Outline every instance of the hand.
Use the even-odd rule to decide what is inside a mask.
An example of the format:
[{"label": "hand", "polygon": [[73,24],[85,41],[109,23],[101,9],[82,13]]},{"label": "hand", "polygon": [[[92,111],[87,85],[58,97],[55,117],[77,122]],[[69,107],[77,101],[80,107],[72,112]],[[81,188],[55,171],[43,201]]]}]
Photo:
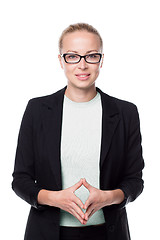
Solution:
[{"label": "hand", "polygon": [[83,179],[83,185],[89,190],[90,194],[84,205],[84,209],[86,209],[85,216],[86,217],[84,217],[86,221],[97,211],[105,206],[113,204],[112,203],[112,196],[111,191],[104,191],[96,188],[92,186],[88,183],[87,183],[86,179]]},{"label": "hand", "polygon": [[82,224],[86,224],[87,221],[84,218],[85,216],[82,210],[84,206],[83,205],[82,201],[74,194],[75,191],[81,187],[83,183],[83,179],[80,180],[80,181],[71,187],[68,188],[57,192],[56,197],[56,207],[60,208],[68,212],[78,219]]}]

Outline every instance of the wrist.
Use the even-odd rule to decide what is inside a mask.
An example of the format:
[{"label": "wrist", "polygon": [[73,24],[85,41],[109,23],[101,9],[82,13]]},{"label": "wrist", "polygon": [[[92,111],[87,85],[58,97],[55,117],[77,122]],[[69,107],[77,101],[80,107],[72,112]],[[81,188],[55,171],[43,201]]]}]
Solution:
[{"label": "wrist", "polygon": [[111,192],[112,196],[112,204],[120,204],[122,201],[123,203],[123,201],[125,197],[124,193],[121,189],[118,189],[111,191],[112,193]]},{"label": "wrist", "polygon": [[54,202],[56,202],[55,199],[55,191],[51,191],[43,189],[38,193],[38,197],[37,200],[38,198],[38,203],[42,205],[45,205],[54,206]]},{"label": "wrist", "polygon": [[106,206],[109,206],[115,204],[120,204],[122,201],[123,203],[123,201],[125,197],[123,191],[121,189],[117,189],[115,190],[105,191],[105,200]]},{"label": "wrist", "polygon": [[45,205],[47,205],[47,199],[48,191],[44,189],[43,189],[39,191],[37,199],[38,200],[38,204]]}]

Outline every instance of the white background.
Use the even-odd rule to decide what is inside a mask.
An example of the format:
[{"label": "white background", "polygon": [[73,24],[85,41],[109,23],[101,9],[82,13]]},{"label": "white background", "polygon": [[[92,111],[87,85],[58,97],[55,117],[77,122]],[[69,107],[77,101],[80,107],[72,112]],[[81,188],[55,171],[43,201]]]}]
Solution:
[{"label": "white background", "polygon": [[103,91],[113,96],[133,102],[138,106],[140,116],[142,137],[143,151],[146,166],[144,171],[145,189],[141,196],[134,202],[129,204],[127,207],[130,229],[132,240],[151,239],[160,239],[159,226],[159,217],[160,211],[159,202],[160,196],[159,192],[160,146],[160,99],[159,94],[160,90],[159,86],[160,78],[160,10],[159,1],[137,0],[132,1],[128,0],[97,1],[91,0],[83,0],[77,1],[69,0],[65,1],[31,0],[26,1],[22,0],[1,0],[0,5],[0,111],[0,164],[1,168],[0,173],[0,207],[1,225],[0,238],[5,239],[22,240],[30,206],[15,195],[11,188],[12,174],[19,127],[24,110],[29,99],[33,97],[50,94],[64,87],[67,82],[61,69],[57,58],[58,52],[58,40],[62,30],[72,23],[81,22],[86,22],[98,29],[103,38],[105,59],[104,64],[96,84]]}]

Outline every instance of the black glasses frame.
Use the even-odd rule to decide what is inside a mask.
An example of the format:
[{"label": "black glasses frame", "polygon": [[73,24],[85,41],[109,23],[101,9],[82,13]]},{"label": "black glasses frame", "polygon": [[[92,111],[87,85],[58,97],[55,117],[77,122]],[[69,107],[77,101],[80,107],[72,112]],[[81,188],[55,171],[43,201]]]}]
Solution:
[{"label": "black glasses frame", "polygon": [[[100,62],[102,57],[102,54],[101,53],[97,53],[89,54],[81,56],[82,55],[76,54],[65,53],[60,56],[63,57],[66,63],[71,64],[76,64],[80,62],[83,57],[87,63],[91,64],[95,64]],[[88,58],[86,57],[91,55],[99,55],[100,57],[99,61],[97,62],[88,62],[86,58]],[[79,57],[80,57],[79,61],[75,62],[67,62],[66,57],[68,55],[75,55]]]}]

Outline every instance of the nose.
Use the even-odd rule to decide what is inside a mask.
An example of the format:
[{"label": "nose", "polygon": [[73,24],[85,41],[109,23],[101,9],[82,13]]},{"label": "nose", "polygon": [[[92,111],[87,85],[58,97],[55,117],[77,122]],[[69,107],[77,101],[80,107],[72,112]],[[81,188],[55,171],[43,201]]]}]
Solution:
[{"label": "nose", "polygon": [[87,63],[83,57],[80,62],[78,64],[78,68],[83,69],[83,70],[87,68],[88,67]]}]

